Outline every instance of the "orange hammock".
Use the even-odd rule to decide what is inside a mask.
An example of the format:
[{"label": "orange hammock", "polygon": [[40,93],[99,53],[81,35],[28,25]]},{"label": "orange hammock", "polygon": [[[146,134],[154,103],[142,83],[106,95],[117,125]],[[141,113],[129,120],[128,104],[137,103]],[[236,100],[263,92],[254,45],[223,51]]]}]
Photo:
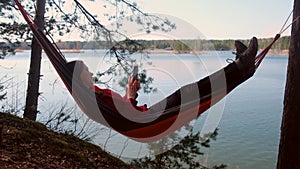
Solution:
[{"label": "orange hammock", "polygon": [[[244,78],[234,62],[224,68],[203,79],[196,83],[190,84],[179,89],[165,99],[150,107],[148,111],[144,112],[139,112],[135,110],[131,110],[125,115],[119,111],[110,107],[103,102],[100,97],[95,96],[95,93],[84,89],[75,82],[72,83],[72,72],[66,68],[66,59],[52,43],[48,39],[44,33],[40,30],[38,28],[18,1],[14,0],[37,40],[42,47],[67,88],[83,112],[91,119],[113,129],[118,132],[134,140],[141,142],[151,142],[162,138],[179,129],[184,125],[196,118],[205,111],[224,97],[237,86],[247,80],[250,77]],[[256,57],[256,67],[258,67],[262,60],[269,50],[274,42],[280,37],[279,33],[274,39],[274,40],[263,52]]]}]

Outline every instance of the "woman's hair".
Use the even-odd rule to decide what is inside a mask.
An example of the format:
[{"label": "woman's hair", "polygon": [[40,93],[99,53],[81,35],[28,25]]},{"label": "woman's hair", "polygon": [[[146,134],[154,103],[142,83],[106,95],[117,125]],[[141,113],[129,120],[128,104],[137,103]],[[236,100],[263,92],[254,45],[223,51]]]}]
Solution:
[{"label": "woman's hair", "polygon": [[74,70],[76,67],[76,72],[81,72],[83,68],[83,63],[84,65],[83,61],[79,60],[73,60],[75,61],[71,61],[66,64],[66,66],[68,69],[72,74],[72,76],[75,71]]},{"label": "woman's hair", "polygon": [[73,81],[74,80],[78,81],[75,83],[81,82],[80,77],[80,73],[82,72],[83,68],[84,62],[80,60],[73,60],[75,61],[71,61],[66,64],[66,68],[68,69],[71,74],[70,80],[71,86]]}]

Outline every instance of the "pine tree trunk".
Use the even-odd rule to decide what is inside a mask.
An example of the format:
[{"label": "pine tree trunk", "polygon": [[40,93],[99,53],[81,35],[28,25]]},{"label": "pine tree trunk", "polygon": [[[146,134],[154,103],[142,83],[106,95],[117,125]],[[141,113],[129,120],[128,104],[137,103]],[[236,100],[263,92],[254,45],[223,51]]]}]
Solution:
[{"label": "pine tree trunk", "polygon": [[[283,116],[281,128],[281,136],[279,148],[279,152],[277,165],[277,169],[300,169],[300,21],[299,19],[292,25],[291,39],[289,53],[288,67],[287,74],[287,78],[285,90],[284,103]],[[294,0],[294,8],[293,19],[300,15],[300,0]]]},{"label": "pine tree trunk", "polygon": [[[33,38],[31,48],[31,59],[28,78],[28,83],[26,99],[26,103],[23,117],[26,118],[33,120],[36,120],[37,115],[38,111],[37,109],[38,105],[39,89],[40,74],[41,60],[42,49],[39,45],[35,38]],[[45,5],[46,1],[44,0],[39,0],[37,1],[36,2],[36,13],[34,21],[40,29],[40,30],[44,30],[44,21]]]}]

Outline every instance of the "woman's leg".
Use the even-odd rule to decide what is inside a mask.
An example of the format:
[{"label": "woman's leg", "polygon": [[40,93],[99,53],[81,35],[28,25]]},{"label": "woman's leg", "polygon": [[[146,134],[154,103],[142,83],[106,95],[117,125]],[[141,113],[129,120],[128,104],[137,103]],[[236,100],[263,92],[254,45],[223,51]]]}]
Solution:
[{"label": "woman's leg", "polygon": [[216,72],[198,81],[199,82],[192,83],[182,87],[169,96],[167,98],[150,107],[156,110],[166,110],[171,109],[177,107],[181,107],[184,105],[193,106],[205,101],[210,100],[215,97],[220,97],[223,93],[222,97],[231,91],[240,84],[247,80],[254,74],[255,70],[255,58],[257,51],[257,39],[253,37],[248,48],[241,43],[236,41],[237,55],[237,60]]}]

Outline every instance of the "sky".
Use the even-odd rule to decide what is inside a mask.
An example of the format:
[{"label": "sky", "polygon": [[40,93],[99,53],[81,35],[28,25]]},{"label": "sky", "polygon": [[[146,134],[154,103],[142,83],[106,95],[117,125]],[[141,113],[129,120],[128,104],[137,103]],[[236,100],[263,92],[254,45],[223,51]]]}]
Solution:
[{"label": "sky", "polygon": [[[167,15],[172,18],[174,18],[189,26],[179,25],[178,28],[182,30],[172,33],[178,36],[178,32],[182,32],[189,33],[192,27],[191,35],[195,30],[199,32],[207,39],[249,39],[254,36],[258,38],[267,38],[274,37],[279,31],[292,10],[293,4],[293,0],[215,0],[137,0],[126,0],[129,2],[136,2],[141,10],[146,13]],[[98,14],[99,16],[103,16],[103,9],[102,7],[105,0],[89,1],[91,0],[79,0],[92,14]],[[290,35],[290,28],[283,34],[286,35]],[[111,9],[111,11],[115,11],[115,9]]]},{"label": "sky", "polygon": [[[166,14],[177,17],[189,23],[197,28],[203,35],[209,39],[248,39],[254,36],[261,38],[272,37],[279,32],[286,19],[292,10],[293,4],[293,0],[176,0],[138,0],[137,2],[141,9],[150,13],[155,13]],[[290,34],[290,30],[287,30],[286,34]]]}]

